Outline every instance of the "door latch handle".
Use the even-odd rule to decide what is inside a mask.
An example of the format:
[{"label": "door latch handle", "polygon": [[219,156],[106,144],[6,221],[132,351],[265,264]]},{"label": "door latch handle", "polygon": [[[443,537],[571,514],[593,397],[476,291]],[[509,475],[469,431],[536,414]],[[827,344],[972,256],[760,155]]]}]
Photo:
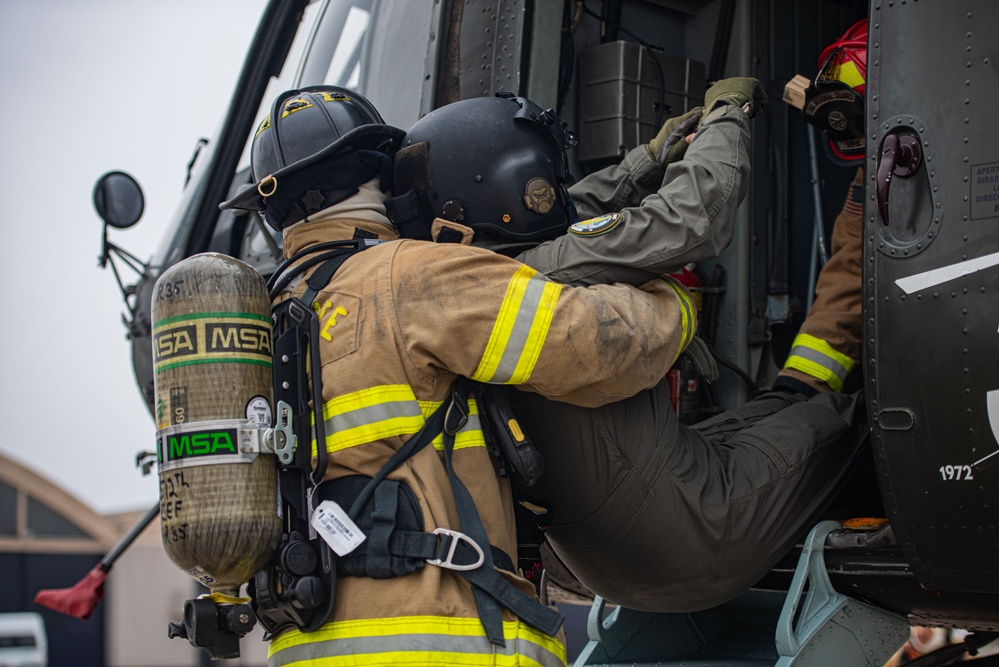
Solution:
[{"label": "door latch handle", "polygon": [[889,222],[888,201],[890,185],[894,175],[905,178],[915,175],[922,163],[922,151],[919,139],[911,134],[900,135],[892,133],[886,136],[882,146],[881,162],[878,169],[877,186],[877,203],[882,222],[887,226]]}]

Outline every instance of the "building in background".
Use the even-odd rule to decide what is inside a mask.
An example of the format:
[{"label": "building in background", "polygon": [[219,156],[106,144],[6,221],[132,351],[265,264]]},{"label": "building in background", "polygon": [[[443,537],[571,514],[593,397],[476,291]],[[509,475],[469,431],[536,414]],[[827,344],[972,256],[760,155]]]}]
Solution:
[{"label": "building in background", "polygon": [[[161,545],[158,521],[154,522],[116,562],[105,584],[104,600],[88,621],[81,621],[33,604],[38,590],[71,587],[84,577],[110,548],[141,518],[145,510],[103,517],[37,473],[0,454],[0,613],[39,612],[44,618],[48,640],[49,667],[198,667],[211,664],[206,654],[191,647],[185,640],[167,638],[167,624],[180,621],[185,600],[208,592],[170,563]],[[240,667],[266,664],[266,650],[259,628],[241,642],[242,658],[225,663]]]}]

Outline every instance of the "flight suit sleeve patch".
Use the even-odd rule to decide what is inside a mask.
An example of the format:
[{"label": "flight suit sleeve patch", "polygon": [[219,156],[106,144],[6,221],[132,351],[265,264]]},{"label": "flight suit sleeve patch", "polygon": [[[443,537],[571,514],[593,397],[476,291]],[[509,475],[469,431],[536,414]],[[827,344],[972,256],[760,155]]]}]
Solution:
[{"label": "flight suit sleeve patch", "polygon": [[612,213],[578,222],[569,227],[569,232],[577,235],[586,236],[594,236],[604,234],[615,228],[620,222],[622,218],[619,213]]}]

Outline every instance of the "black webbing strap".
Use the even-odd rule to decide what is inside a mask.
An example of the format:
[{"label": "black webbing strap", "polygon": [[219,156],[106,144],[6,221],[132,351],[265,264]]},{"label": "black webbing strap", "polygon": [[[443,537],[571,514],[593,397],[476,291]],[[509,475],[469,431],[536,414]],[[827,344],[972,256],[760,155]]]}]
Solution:
[{"label": "black webbing strap", "polygon": [[422,240],[431,240],[431,225],[426,221],[433,218],[432,211],[425,200],[427,193],[419,193],[412,190],[404,194],[389,198],[385,202],[386,212],[399,234],[400,238]]},{"label": "black webbing strap", "polygon": [[[460,376],[454,383],[450,400],[445,400],[432,414],[418,433],[407,441],[371,479],[358,495],[347,514],[354,520],[388,474],[406,460],[420,451],[439,434],[443,433],[445,460],[461,531],[479,545],[484,546],[481,566],[471,570],[454,570],[472,584],[477,608],[489,642],[505,647],[500,606],[507,608],[525,622],[553,637],[564,622],[563,616],[515,587],[495,569],[496,565],[513,572],[513,564],[509,556],[490,546],[488,538],[472,497],[454,470],[452,462],[455,435],[467,419],[469,394],[475,383]],[[436,560],[460,563],[475,563],[479,556],[463,539],[454,544],[454,537],[440,534],[436,547]],[[389,554],[411,549],[422,554],[429,545],[422,538],[403,532],[395,542],[391,536],[388,541]],[[374,567],[380,572],[383,568],[380,563]],[[439,536],[424,534],[432,539]]]},{"label": "black webbing strap", "polygon": [[310,276],[306,281],[307,288],[300,299],[311,307],[313,301],[320,291],[328,285],[336,272],[345,261],[358,251],[356,250],[343,250],[337,255],[321,264]]},{"label": "black webbing strap", "polygon": [[[483,549],[483,563],[477,569],[457,571],[473,585],[473,592],[483,627],[490,642],[499,646],[505,646],[500,606],[507,608],[525,622],[550,636],[554,636],[565,620],[562,615],[516,588],[495,569],[491,549]],[[447,413],[448,417],[456,416],[453,408],[457,405],[462,420],[456,424],[452,418],[446,421],[443,431],[445,461],[461,531],[477,544],[489,545],[488,537],[471,495],[454,470],[453,463],[454,436],[463,424],[468,412],[468,398],[472,382],[460,377],[454,384],[451,409]],[[471,547],[462,541],[458,543],[457,551],[474,559],[478,554],[471,554]]]},{"label": "black webbing strap", "polygon": [[371,516],[373,523],[367,538],[368,546],[368,556],[366,561],[368,576],[375,578],[387,578],[392,576],[391,563],[389,552],[389,539],[396,526],[396,516],[399,509],[398,504],[399,481],[386,480],[375,489],[375,498],[374,509]]},{"label": "black webbing strap", "polygon": [[[447,560],[455,537],[446,534],[438,535],[421,531],[400,530],[396,528],[392,532],[386,544],[379,546],[379,551],[384,548],[389,559],[404,559],[424,562],[428,560]],[[365,560],[365,576],[372,576],[373,569],[367,565],[367,560],[372,557],[370,551],[373,547],[369,544],[370,540],[366,540],[347,556],[338,558],[338,568],[347,561],[356,558]],[[502,550],[490,544],[493,561],[498,568],[511,572],[516,572],[512,559]],[[474,562],[477,558],[476,552],[455,546],[456,555],[468,556],[464,559],[458,558],[457,562]],[[359,576],[355,570],[340,573],[346,576]],[[378,578],[388,578],[401,575],[392,570],[390,574]],[[365,535],[370,536],[370,531],[362,531]],[[410,567],[409,572],[417,570]],[[381,572],[385,570],[374,570]]]},{"label": "black webbing strap", "polygon": [[[373,578],[390,578],[413,572],[420,568],[412,567],[412,563],[426,564],[429,560],[446,561],[451,551],[455,537],[445,534],[438,535],[420,531],[400,530],[396,528],[392,532],[386,544],[378,547],[379,554],[374,558],[386,557],[386,561],[392,566],[387,569],[377,564],[373,569],[369,563],[373,547],[368,539],[348,555],[337,559],[338,573],[344,576],[369,576]],[[511,572],[516,572],[512,559],[502,550],[494,546],[490,546],[493,562],[499,569]],[[466,550],[460,541],[455,547],[456,562],[474,562],[478,556],[469,546]],[[358,570],[358,566],[346,566],[349,562],[356,559],[363,562],[363,572]],[[411,561],[410,567],[399,567],[399,560]],[[370,537],[370,531],[362,531],[366,535]],[[378,495],[376,491],[376,503]]]},{"label": "black webbing strap", "polygon": [[420,451],[435,438],[437,434],[441,433],[443,428],[446,410],[449,405],[448,401],[444,401],[427,420],[419,432],[407,441],[371,479],[360,493],[348,512],[349,516],[355,520],[375,489],[386,477],[390,473],[406,460]]}]

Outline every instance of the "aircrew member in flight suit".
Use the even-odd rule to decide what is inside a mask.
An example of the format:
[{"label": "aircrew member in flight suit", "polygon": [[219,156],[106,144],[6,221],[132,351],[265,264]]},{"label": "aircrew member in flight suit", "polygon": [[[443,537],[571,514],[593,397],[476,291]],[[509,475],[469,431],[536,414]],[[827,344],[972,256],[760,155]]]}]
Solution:
[{"label": "aircrew member in flight suit", "polygon": [[[681,424],[672,409],[666,380],[646,392],[594,409],[555,401],[534,393],[511,391],[523,424],[545,457],[545,472],[525,494],[553,508],[547,540],[574,575],[588,588],[611,602],[644,611],[677,612],[705,609],[731,599],[759,580],[816,521],[844,480],[861,450],[867,426],[855,397],[817,389],[815,378],[796,368],[778,380],[776,390],[692,428]],[[425,223],[436,217],[459,221],[475,231],[475,242],[513,255],[550,278],[566,284],[639,283],[718,254],[731,240],[737,206],[747,189],[749,118],[762,108],[766,96],[753,78],[721,80],[706,95],[705,110],[690,115],[699,128],[686,149],[679,140],[688,130],[682,118],[666,125],[650,146],[638,146],[618,166],[584,179],[570,189],[580,220],[565,235],[524,251],[532,213],[509,203],[531,178],[556,179],[562,157],[551,151],[556,173],[525,174],[517,158],[526,146],[523,115],[510,100],[505,116],[486,108],[489,101],[467,100],[432,112],[413,125],[396,157],[395,187],[399,193],[410,191],[405,209],[422,211]],[[859,277],[839,288],[859,292]],[[405,236],[416,224],[400,224]]]},{"label": "aircrew member in flight suit", "polygon": [[[655,278],[638,287],[623,284],[576,287],[556,283],[516,260],[470,245],[401,240],[377,244],[352,254],[329,276],[325,262],[310,267],[288,289],[313,307],[319,319],[323,409],[330,466],[320,492],[324,498],[354,479],[374,477],[393,456],[428,433],[433,445],[413,452],[374,489],[372,516],[377,521],[401,522],[399,505],[416,508],[421,538],[429,536],[437,551],[420,560],[389,531],[379,537],[373,527],[366,544],[367,576],[340,576],[332,618],[316,632],[285,631],[271,642],[269,664],[275,667],[322,659],[322,664],[448,664],[559,665],[566,660],[558,615],[537,601],[533,587],[512,569],[517,547],[510,487],[496,472],[482,435],[476,403],[455,380],[460,375],[482,383],[514,384],[548,397],[591,408],[628,397],[657,383],[692,338],[691,297],[675,280]],[[395,236],[383,207],[392,164],[388,154],[404,133],[385,125],[364,97],[330,85],[282,93],[259,128],[250,154],[254,185],[221,207],[262,210],[267,223],[283,232],[285,256],[307,262],[316,245],[329,241]],[[569,200],[561,183],[555,182],[547,222],[539,221],[540,234],[564,228]],[[428,430],[441,416],[444,429]],[[461,234],[461,226],[440,227]]]}]

